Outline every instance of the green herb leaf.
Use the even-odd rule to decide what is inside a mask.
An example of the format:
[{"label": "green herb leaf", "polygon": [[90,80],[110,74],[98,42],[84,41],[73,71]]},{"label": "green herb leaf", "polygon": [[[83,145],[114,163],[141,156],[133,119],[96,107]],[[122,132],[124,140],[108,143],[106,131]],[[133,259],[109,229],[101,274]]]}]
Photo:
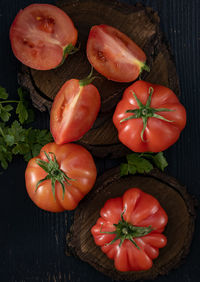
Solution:
[{"label": "green herb leaf", "polygon": [[[26,122],[33,121],[34,114],[33,110],[28,107],[29,103],[26,97],[26,92],[23,92],[21,88],[18,89],[19,101],[12,101],[6,100],[9,96],[4,88],[0,87],[0,98],[7,101],[0,101],[0,119],[4,122],[0,122],[0,164],[2,168],[7,169],[8,165],[12,160],[12,155],[22,155],[26,161],[30,160],[34,156],[38,155],[42,147],[53,140],[51,133],[47,130],[34,129],[30,128],[24,128],[21,124]],[[14,108],[8,103],[17,103],[16,112],[18,116],[19,120],[15,120],[9,127],[6,123],[9,119],[11,115],[10,111]]]},{"label": "green herb leaf", "polygon": [[156,154],[153,159],[154,163],[156,166],[158,168],[163,171],[164,171],[164,170],[168,165],[168,163],[165,157],[164,156],[163,152],[160,152]]},{"label": "green herb leaf", "polygon": [[7,122],[9,119],[11,115],[9,112],[14,108],[10,105],[2,106],[4,105],[0,104],[0,117],[2,121]]},{"label": "green herb leaf", "polygon": [[24,94],[21,88],[19,88],[18,91],[18,93],[20,100],[17,106],[16,110],[16,114],[18,114],[19,121],[23,124],[28,118],[28,112],[27,108],[25,104]]},{"label": "green herb leaf", "polygon": [[127,155],[127,159],[129,167],[129,171],[131,174],[130,169],[134,172],[134,171],[140,173],[146,173],[150,172],[153,168],[152,164],[147,160],[141,157],[136,153],[131,153],[133,154]]},{"label": "green herb leaf", "polygon": [[28,118],[28,112],[22,101],[20,101],[17,106],[16,110],[16,114],[18,114],[18,116],[20,123],[24,123]]},{"label": "green herb leaf", "polygon": [[5,135],[4,138],[5,141],[8,146],[10,146],[14,145],[15,141],[15,139],[13,135]]},{"label": "green herb leaf", "polygon": [[8,92],[7,94],[6,89],[0,86],[0,99],[6,100],[8,97]]},{"label": "green herb leaf", "polygon": [[128,170],[128,164],[126,164],[122,163],[120,166],[120,176],[123,176],[128,175],[129,171]]},{"label": "green herb leaf", "polygon": [[127,155],[127,164],[121,164],[120,169],[120,175],[122,176],[126,175],[131,174],[141,173],[142,174],[150,172],[153,168],[155,166],[161,170],[164,171],[168,164],[163,154],[163,152],[158,152],[160,153],[134,153]]}]

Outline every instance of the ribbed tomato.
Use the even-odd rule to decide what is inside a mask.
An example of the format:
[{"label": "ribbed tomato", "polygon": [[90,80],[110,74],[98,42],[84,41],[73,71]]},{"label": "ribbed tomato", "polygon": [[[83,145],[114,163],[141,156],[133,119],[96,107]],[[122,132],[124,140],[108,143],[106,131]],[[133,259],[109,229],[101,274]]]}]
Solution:
[{"label": "ribbed tomato", "polygon": [[122,99],[117,106],[113,116],[113,121],[118,131],[119,140],[125,145],[133,151],[138,152],[159,152],[165,150],[177,141],[181,132],[184,128],[186,123],[186,112],[184,106],[179,101],[176,95],[169,88],[159,85],[152,84],[144,81],[137,81],[125,90]]},{"label": "ribbed tomato", "polygon": [[19,12],[14,20],[10,29],[10,37],[12,49],[15,56],[24,64],[32,68],[40,70],[48,70],[56,67],[63,62],[67,55],[71,53],[77,41],[77,31],[73,23],[67,14],[56,6],[47,4],[32,4]]},{"label": "ribbed tomato", "polygon": [[142,49],[126,35],[115,28],[104,24],[101,25],[93,26],[90,31],[87,44],[87,55],[88,59],[93,67],[100,73],[104,76],[111,80],[121,82],[127,82],[134,81],[139,75],[143,69],[149,71],[149,67],[145,64],[146,60],[146,56]]},{"label": "ribbed tomato", "polygon": [[42,148],[39,156],[31,159],[28,164],[25,174],[26,186],[27,191],[30,197],[35,204],[42,209],[54,212],[58,212],[75,209],[79,202],[92,188],[95,182],[97,173],[94,161],[90,153],[86,149],[79,145],[71,144],[58,145],[55,143],[49,143]]},{"label": "ribbed tomato", "polygon": [[104,205],[100,212],[100,217],[92,228],[91,231],[95,242],[108,257],[108,258],[113,259],[116,269],[120,271],[136,271],[147,270],[151,268],[154,259],[158,257],[159,253],[159,249],[165,246],[167,242],[166,238],[162,233],[167,223],[168,219],[167,215],[156,199],[152,196],[143,192],[137,188],[131,188],[125,192],[123,196],[121,197],[110,199]]}]

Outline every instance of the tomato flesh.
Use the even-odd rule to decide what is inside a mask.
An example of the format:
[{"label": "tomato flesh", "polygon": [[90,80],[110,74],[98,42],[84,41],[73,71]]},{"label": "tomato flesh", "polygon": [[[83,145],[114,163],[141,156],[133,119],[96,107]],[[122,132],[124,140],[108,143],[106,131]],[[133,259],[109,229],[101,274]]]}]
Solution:
[{"label": "tomato flesh", "polygon": [[87,55],[88,59],[93,67],[100,73],[109,79],[114,81],[125,82],[129,82],[135,80],[139,75],[143,66],[144,66],[146,60],[146,56],[142,49],[134,43],[131,39],[121,32],[115,28],[107,25],[101,25],[97,26],[93,26],[90,32],[87,44]]},{"label": "tomato flesh", "polygon": [[74,26],[73,23],[66,13],[55,6],[47,4],[33,4],[19,11],[10,29],[10,37],[12,49],[15,56],[24,64],[32,68],[40,70],[46,70],[54,68],[60,64],[63,58],[64,48],[70,44],[75,45],[77,40],[77,31]]},{"label": "tomato flesh", "polygon": [[50,129],[56,143],[61,144],[71,142],[80,139],[92,126],[96,118],[100,108],[100,95],[97,89],[94,85],[90,84],[84,86],[80,86],[79,80],[75,79],[71,79],[64,84],[56,96],[53,103],[50,116]]}]

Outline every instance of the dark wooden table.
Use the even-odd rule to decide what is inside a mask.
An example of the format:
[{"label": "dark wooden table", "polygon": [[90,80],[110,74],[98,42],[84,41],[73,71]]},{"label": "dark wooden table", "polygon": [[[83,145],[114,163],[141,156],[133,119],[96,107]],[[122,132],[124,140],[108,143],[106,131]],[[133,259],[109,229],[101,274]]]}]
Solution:
[{"label": "dark wooden table", "polygon": [[[7,170],[0,175],[1,185],[1,196],[0,213],[1,217],[0,246],[0,281],[4,282],[15,281],[51,281],[98,282],[103,281],[107,282],[111,280],[95,270],[87,264],[74,257],[65,255],[66,233],[70,225],[69,213],[53,214],[38,209],[28,197],[25,189],[24,174],[26,163],[21,159],[16,157]],[[199,143],[200,135],[199,116],[200,94],[200,50],[199,46],[200,40],[200,0],[148,0],[139,2],[152,7],[159,12],[161,20],[161,27],[171,46],[180,80],[181,92],[181,102],[186,106],[188,118],[187,125],[178,142],[168,150],[166,154],[169,163],[168,172],[175,177],[182,183],[186,185],[189,192],[199,198],[200,192],[200,148]],[[7,89],[11,97],[16,97],[17,81],[17,73],[21,64],[15,59],[12,53],[9,40],[9,28],[16,14],[20,9],[34,2],[30,0],[0,0],[0,85]],[[172,270],[168,276],[160,277],[156,281],[196,282],[200,281],[200,265],[199,261],[200,253],[200,218],[197,212],[196,228],[190,252],[185,261],[177,270]],[[41,128],[49,128],[48,114],[38,112],[36,121],[34,125]],[[100,174],[110,167],[114,166],[117,161],[95,159]],[[122,1],[133,5],[138,1]],[[41,0],[36,2],[53,3],[53,1]]]}]

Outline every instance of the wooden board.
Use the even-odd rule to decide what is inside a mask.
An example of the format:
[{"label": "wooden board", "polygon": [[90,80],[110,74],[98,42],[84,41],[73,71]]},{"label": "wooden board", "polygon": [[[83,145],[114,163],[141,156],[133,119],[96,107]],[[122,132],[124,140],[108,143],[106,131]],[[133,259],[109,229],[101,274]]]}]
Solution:
[{"label": "wooden board", "polygon": [[[113,0],[94,1],[90,0],[83,1],[79,0],[70,0],[68,1],[61,1],[56,4],[67,13],[72,19],[79,33],[78,41],[81,45],[80,51],[73,55],[69,56],[63,65],[56,69],[48,71],[40,71],[31,69],[23,66],[22,71],[19,75],[19,83],[30,91],[31,96],[33,103],[39,110],[43,111],[51,108],[52,102],[57,93],[66,80],[73,78],[85,78],[89,73],[91,68],[86,56],[86,44],[90,28],[94,25],[103,23],[114,26],[126,34],[131,38],[143,49],[147,56],[147,63],[151,69],[151,73],[143,72],[140,78],[150,82],[160,84],[169,87],[179,96],[179,85],[175,67],[171,54],[160,30],[159,24],[160,20],[158,14],[150,8],[141,5],[133,6],[126,5]],[[119,157],[124,155],[129,151],[118,141],[117,132],[112,122],[112,116],[117,103],[120,99],[124,90],[131,83],[119,83],[110,81],[96,72],[94,74],[101,78],[96,80],[92,83],[98,88],[101,95],[101,109],[97,119],[92,129],[81,138],[78,143],[85,146],[95,155],[99,157]]]},{"label": "wooden board", "polygon": [[[177,267],[188,252],[193,235],[195,215],[194,206],[194,202],[190,195],[186,192],[186,189],[177,182],[177,180],[157,170],[152,171],[149,175],[143,176],[144,175],[129,176],[120,178],[119,172],[119,168],[114,168],[103,175],[99,178],[95,187],[92,191],[79,206],[75,211],[74,222],[70,234],[67,235],[67,243],[69,251],[90,264],[98,270],[111,277],[112,279],[133,281],[143,279],[153,279],[160,275],[166,274],[173,268]],[[166,247],[160,250],[159,257],[155,260],[152,268],[148,271],[132,272],[120,272],[115,270],[113,261],[108,259],[106,255],[101,251],[100,247],[96,246],[90,231],[91,227],[95,224],[99,216],[100,210],[108,199],[120,196],[128,189],[133,187],[137,187],[157,198],[161,205],[165,210],[168,215],[168,223],[164,233],[167,237],[168,241]]]}]

